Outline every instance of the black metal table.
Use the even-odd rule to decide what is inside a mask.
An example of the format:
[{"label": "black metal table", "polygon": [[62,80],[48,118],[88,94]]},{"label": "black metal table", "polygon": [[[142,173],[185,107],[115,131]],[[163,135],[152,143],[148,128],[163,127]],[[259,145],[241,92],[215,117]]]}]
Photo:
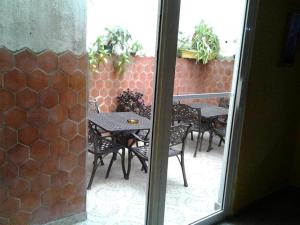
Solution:
[{"label": "black metal table", "polygon": [[209,145],[207,151],[209,151],[213,149],[212,147],[213,129],[213,124],[214,120],[221,116],[227,116],[228,114],[228,109],[226,108],[220,107],[213,105],[205,103],[194,103],[189,105],[194,108],[201,109],[201,114],[202,118],[206,120],[209,124]]},{"label": "black metal table", "polygon": [[[150,130],[151,125],[151,121],[149,119],[132,112],[117,112],[101,113],[97,113],[89,112],[88,115],[88,119],[93,123],[100,127],[106,131],[111,133],[112,135],[116,137],[116,141],[120,141],[123,146],[128,147],[128,132],[136,132],[140,130]],[[128,180],[128,172],[130,169],[130,160],[128,160],[127,171],[123,171],[124,173],[124,178]],[[131,124],[126,121],[130,119],[138,120],[138,124]],[[125,169],[125,152],[123,149],[122,154],[122,162]],[[130,157],[130,155],[127,156]]]}]

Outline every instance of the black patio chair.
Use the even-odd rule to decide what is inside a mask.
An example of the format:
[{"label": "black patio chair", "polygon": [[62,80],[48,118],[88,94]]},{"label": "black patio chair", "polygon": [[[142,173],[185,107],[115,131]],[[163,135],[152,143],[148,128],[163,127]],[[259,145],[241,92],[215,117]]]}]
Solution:
[{"label": "black patio chair", "polygon": [[[108,178],[113,162],[116,158],[117,154],[120,154],[119,150],[125,151],[125,149],[122,145],[115,143],[111,140],[108,139],[107,136],[102,136],[101,132],[98,131],[102,129],[99,129],[95,128],[96,125],[89,121],[88,126],[89,126],[88,137],[89,146],[88,147],[88,152],[92,153],[94,156],[92,173],[89,181],[87,189],[91,189],[91,186],[97,169],[99,165],[104,165],[103,160],[103,158],[111,154],[112,156],[106,174],[105,178]],[[125,174],[125,170],[123,162],[123,157],[121,157],[122,159],[122,169],[124,174]]]},{"label": "black patio chair", "polygon": [[[186,177],[184,160],[185,142],[188,133],[191,126],[192,125],[186,125],[180,124],[182,125],[172,126],[170,129],[170,136],[169,153],[169,157],[173,157],[176,156],[180,164],[182,172],[184,182],[184,186],[187,187],[188,185]],[[130,147],[129,150],[129,162],[128,173],[127,175],[129,179],[131,159],[133,158],[132,152],[136,157],[137,157],[142,164],[142,167],[146,173],[148,169],[147,162],[149,159],[149,153],[150,149],[149,145],[144,145],[142,146],[134,147]],[[132,137],[137,139],[137,141],[149,142],[139,138],[139,137],[133,134],[132,133]],[[179,148],[179,150],[175,148],[174,147],[181,144],[182,145],[180,150]]]},{"label": "black patio chair", "polygon": [[171,120],[176,121],[180,124],[192,124],[192,126],[190,130],[191,134],[191,136],[193,131],[198,132],[198,134],[196,146],[194,153],[194,157],[196,157],[197,153],[198,145],[199,147],[199,151],[201,151],[202,144],[203,140],[203,137],[205,132],[209,132],[209,123],[206,121],[202,119],[201,113],[201,109],[197,108],[193,108],[185,104],[174,104],[173,106],[173,110],[172,115],[173,119]]},{"label": "black patio chair", "polygon": [[[218,146],[220,147],[223,141],[224,144],[225,142],[226,132],[227,124],[227,120],[228,116],[227,115],[225,116],[219,116],[213,123],[213,128],[214,134],[218,136],[220,139]],[[229,98],[227,98],[223,97],[225,98],[220,98],[218,106],[221,107],[225,108],[229,108]]]}]

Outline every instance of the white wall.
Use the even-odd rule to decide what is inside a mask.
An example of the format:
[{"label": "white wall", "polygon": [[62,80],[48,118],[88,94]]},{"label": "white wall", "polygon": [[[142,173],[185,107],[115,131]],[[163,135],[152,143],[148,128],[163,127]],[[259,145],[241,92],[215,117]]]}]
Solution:
[{"label": "white wall", "polygon": [[[107,27],[118,25],[128,29],[134,39],[142,43],[146,55],[153,56],[155,52],[156,33],[158,0],[88,0],[87,27],[87,46],[89,47],[95,40],[98,35]],[[231,56],[235,53],[237,45],[236,41],[241,37],[241,28],[244,11],[245,0],[181,0],[181,6],[180,25],[179,29],[188,35],[192,35],[194,28],[202,19],[214,28],[215,33],[219,36],[221,47],[221,54],[227,56]],[[225,41],[229,42],[226,45]]]},{"label": "white wall", "polygon": [[27,47],[34,51],[38,52],[43,50],[48,49],[58,53],[68,50],[72,50],[74,53],[81,54],[86,52],[86,0],[0,0],[0,45],[4,46],[11,50],[15,51]]}]

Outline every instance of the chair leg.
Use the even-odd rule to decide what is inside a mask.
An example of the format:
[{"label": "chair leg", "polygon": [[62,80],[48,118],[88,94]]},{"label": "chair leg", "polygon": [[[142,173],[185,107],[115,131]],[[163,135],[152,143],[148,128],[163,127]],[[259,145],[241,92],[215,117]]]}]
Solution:
[{"label": "chair leg", "polygon": [[191,131],[191,139],[193,142],[194,137],[193,139],[193,131]]},{"label": "chair leg", "polygon": [[106,174],[105,178],[107,179],[109,175],[113,162],[116,158],[116,153],[113,153],[113,155],[109,164]]},{"label": "chair leg", "polygon": [[204,132],[202,132],[200,141],[199,152],[201,151],[203,140]]},{"label": "chair leg", "polygon": [[220,147],[223,140],[222,136],[221,138],[220,136],[220,140],[218,146],[219,147]]},{"label": "chair leg", "polygon": [[95,175],[96,169],[97,171],[98,164],[97,160],[97,156],[95,156],[93,164],[93,167],[90,179],[88,185],[87,189],[90,190],[91,188],[92,183]]},{"label": "chair leg", "polygon": [[100,158],[100,165],[103,166],[104,165],[103,158],[102,156],[98,157]]},{"label": "chair leg", "polygon": [[197,153],[197,151],[199,143],[200,135],[201,135],[199,131],[198,134],[196,146],[194,153],[194,157],[196,157]]},{"label": "chair leg", "polygon": [[181,158],[180,163],[182,171],[184,183],[185,188],[186,187],[188,187],[187,179],[186,178],[185,168],[184,159],[184,155],[182,151],[181,156]]}]

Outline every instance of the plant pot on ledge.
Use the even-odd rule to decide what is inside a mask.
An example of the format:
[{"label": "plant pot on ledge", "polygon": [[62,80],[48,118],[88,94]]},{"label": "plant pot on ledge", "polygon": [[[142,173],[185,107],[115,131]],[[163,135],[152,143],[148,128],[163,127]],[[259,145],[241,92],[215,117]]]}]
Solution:
[{"label": "plant pot on ledge", "polygon": [[197,59],[196,52],[197,51],[192,50],[182,49],[178,49],[179,57],[189,59]]}]

